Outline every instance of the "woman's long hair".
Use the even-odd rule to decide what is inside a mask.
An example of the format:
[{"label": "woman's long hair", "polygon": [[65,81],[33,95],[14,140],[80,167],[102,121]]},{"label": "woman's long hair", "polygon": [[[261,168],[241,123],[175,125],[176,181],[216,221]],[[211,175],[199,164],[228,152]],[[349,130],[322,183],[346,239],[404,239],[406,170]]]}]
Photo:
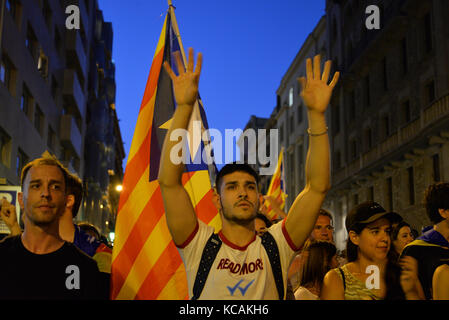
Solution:
[{"label": "woman's long hair", "polygon": [[303,250],[303,256],[305,259],[304,263],[300,271],[298,288],[300,286],[307,287],[317,284],[321,287],[325,274],[330,270],[330,264],[332,259],[336,254],[336,246],[330,242],[326,241],[307,240]]},{"label": "woman's long hair", "polygon": [[[389,252],[387,256],[387,263],[385,273],[385,281],[387,289],[385,300],[405,300],[405,295],[400,284],[400,274],[401,270],[398,263],[396,254],[394,256],[394,247],[391,242]],[[352,262],[356,261],[358,257],[358,246],[353,243],[348,236],[346,249],[347,251],[347,261]],[[360,224],[355,226],[352,230],[359,235],[366,226]]]}]

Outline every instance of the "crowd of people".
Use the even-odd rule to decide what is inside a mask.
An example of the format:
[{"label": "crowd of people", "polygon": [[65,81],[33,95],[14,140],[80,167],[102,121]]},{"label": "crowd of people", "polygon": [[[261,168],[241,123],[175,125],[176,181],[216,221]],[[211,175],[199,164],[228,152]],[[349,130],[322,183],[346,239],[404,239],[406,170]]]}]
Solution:
[{"label": "crowd of people", "polygon": [[[306,76],[298,79],[302,89],[301,95],[307,107],[309,126],[309,147],[306,165],[306,187],[296,197],[288,212],[283,212],[272,199],[262,197],[259,191],[259,177],[252,167],[243,163],[231,163],[224,166],[217,174],[213,201],[222,221],[222,229],[218,232],[198,219],[189,196],[182,183],[183,164],[171,161],[172,148],[179,142],[168,138],[174,130],[187,127],[197,97],[202,58],[201,53],[194,68],[193,50],[189,49],[188,65],[184,68],[180,55],[175,53],[178,76],[166,62],[163,66],[173,82],[177,107],[163,145],[158,181],[161,189],[168,229],[183,261],[187,275],[188,293],[191,299],[231,299],[260,300],[264,299],[319,300],[412,300],[449,299],[449,183],[437,183],[428,187],[424,199],[426,211],[432,226],[423,230],[420,236],[397,212],[388,212],[379,203],[368,201],[358,204],[347,213],[345,225],[348,236],[346,250],[338,251],[334,241],[333,215],[321,207],[330,187],[330,165],[328,132],[324,114],[339,76],[337,71],[328,85],[331,63],[327,60],[321,73],[320,55],[306,61]],[[97,238],[99,234],[92,226],[74,224],[73,219],[78,211],[83,193],[81,180],[69,171],[53,156],[46,154],[24,166],[21,177],[22,191],[18,197],[22,213],[23,231],[15,217],[15,207],[2,199],[1,217],[11,229],[11,235],[0,242],[0,273],[5,275],[0,288],[0,299],[109,299],[111,264],[111,249]],[[263,201],[271,201],[271,207],[279,212],[280,221],[271,221],[264,211]]]}]

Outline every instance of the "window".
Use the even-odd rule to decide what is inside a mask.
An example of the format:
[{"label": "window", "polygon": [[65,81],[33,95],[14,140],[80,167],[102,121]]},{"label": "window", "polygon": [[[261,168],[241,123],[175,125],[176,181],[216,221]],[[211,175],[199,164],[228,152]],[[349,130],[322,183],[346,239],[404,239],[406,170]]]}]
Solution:
[{"label": "window", "polygon": [[408,64],[407,45],[407,41],[405,37],[402,39],[401,46],[401,57],[402,67],[402,71],[404,75],[408,72]]},{"label": "window", "polygon": [[433,170],[433,179],[435,182],[439,182],[441,180],[440,173],[440,163],[439,154],[436,154],[432,156]]},{"label": "window", "polygon": [[353,206],[358,205],[359,201],[359,197],[357,193],[353,195],[353,205],[355,205]]},{"label": "window", "polygon": [[41,136],[43,136],[44,120],[44,116],[39,106],[37,104],[35,108],[34,122],[34,126]]},{"label": "window", "polygon": [[414,205],[415,203],[415,197],[414,178],[414,172],[413,167],[409,167],[408,169],[407,167],[408,185],[409,203],[410,205]]},{"label": "window", "polygon": [[356,110],[355,105],[356,105],[355,98],[355,92],[354,90],[350,92],[349,97],[349,120],[352,121],[355,119],[356,114]]},{"label": "window", "polygon": [[365,106],[370,106],[370,99],[371,101],[370,92],[370,79],[368,74],[364,79],[364,90]]},{"label": "window", "polygon": [[25,40],[25,44],[29,51],[31,55],[34,62],[35,64],[37,53],[38,43],[34,32],[30,25],[28,25],[26,38]]},{"label": "window", "polygon": [[37,66],[38,70],[43,78],[46,79],[48,76],[48,58],[43,51],[41,47]]},{"label": "window", "polygon": [[[54,130],[53,130],[50,125],[48,128],[47,145],[51,150],[55,150],[56,138],[56,136]],[[247,142],[246,139],[245,142]]]},{"label": "window", "polygon": [[433,48],[432,31],[432,23],[431,14],[429,13],[427,13],[424,18],[424,38],[425,50],[426,52],[430,52]]},{"label": "window", "polygon": [[9,168],[10,166],[10,161],[11,143],[11,139],[7,133],[0,128],[0,163]]},{"label": "window", "polygon": [[5,54],[3,54],[2,59],[0,62],[0,82],[2,82],[12,95],[15,95],[15,87],[16,71],[11,62]]},{"label": "window", "polygon": [[389,115],[384,115],[382,118],[382,129],[384,137],[385,138],[389,137],[391,132],[390,129],[390,119]]},{"label": "window", "polygon": [[6,0],[5,7],[6,5],[6,8],[10,13],[12,17],[16,17],[17,9],[17,5],[16,1],[18,0]]},{"label": "window", "polygon": [[288,102],[289,107],[292,107],[294,102],[294,90],[292,86],[289,90],[289,104]]},{"label": "window", "polygon": [[0,81],[4,83],[6,82],[6,66],[4,62],[2,61],[0,61]]},{"label": "window", "polygon": [[402,103],[402,114],[403,124],[409,123],[411,120],[411,113],[410,100],[407,100]]},{"label": "window", "polygon": [[53,75],[51,78],[52,78],[51,85],[51,93],[54,100],[56,100],[58,91],[58,84],[56,79]]},{"label": "window", "polygon": [[358,150],[357,145],[357,141],[356,139],[352,139],[350,143],[351,160],[355,160],[357,158]]},{"label": "window", "polygon": [[341,153],[340,151],[336,151],[334,154],[333,165],[334,163],[334,168],[336,169],[340,169],[341,167]]},{"label": "window", "polygon": [[27,85],[23,85],[21,100],[20,105],[22,111],[27,115],[29,114],[30,106],[30,105],[32,98],[30,93],[26,86]]},{"label": "window", "polygon": [[302,105],[299,105],[297,111],[297,122],[298,124],[302,123],[303,119],[303,110]]},{"label": "window", "polygon": [[52,19],[52,11],[50,7],[49,2],[48,0],[45,0],[43,6],[43,15],[49,32],[51,35]]},{"label": "window", "polygon": [[332,112],[332,127],[333,135],[335,135],[339,133],[340,131],[340,109],[339,105],[334,106],[336,107],[331,108]]},{"label": "window", "polygon": [[372,186],[368,188],[368,200],[374,201],[374,186]]},{"label": "window", "polygon": [[388,205],[387,211],[388,210],[393,210],[393,189],[392,178],[390,177],[389,176],[386,180],[386,202]]},{"label": "window", "polygon": [[284,139],[284,127],[283,123],[280,127],[280,142],[282,143]]},{"label": "window", "polygon": [[428,104],[432,103],[435,99],[435,85],[433,80],[429,82],[428,82],[425,87],[426,103]]},{"label": "window", "polygon": [[372,132],[371,128],[367,128],[364,133],[365,147],[365,151],[369,151],[372,147]]},{"label": "window", "polygon": [[27,155],[19,148],[18,151],[16,161],[16,173],[19,178],[21,177],[21,173],[24,166],[28,163],[29,159]]}]

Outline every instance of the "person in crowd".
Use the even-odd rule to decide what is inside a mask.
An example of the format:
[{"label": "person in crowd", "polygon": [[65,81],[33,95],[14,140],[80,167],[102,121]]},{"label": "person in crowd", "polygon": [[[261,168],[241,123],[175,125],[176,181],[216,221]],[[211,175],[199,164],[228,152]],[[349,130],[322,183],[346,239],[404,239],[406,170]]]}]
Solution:
[{"label": "person in crowd", "polygon": [[439,266],[445,264],[449,261],[449,183],[443,182],[430,185],[426,190],[424,197],[424,203],[427,215],[434,226],[425,229],[422,235],[404,247],[401,257],[410,256],[414,258],[418,264],[418,278],[424,292],[425,297],[428,301],[433,298],[432,285],[434,273]]},{"label": "person in crowd", "polygon": [[337,252],[335,245],[328,241],[313,240],[309,238],[304,246],[303,253],[307,252],[306,258],[301,269],[299,284],[294,291],[296,300],[319,300],[322,285],[325,274],[330,270],[338,267]]},{"label": "person in crowd", "polygon": [[[59,217],[59,236],[64,240],[72,243],[96,261],[101,272],[111,274],[112,254],[112,250],[98,239],[92,236],[82,228],[74,223],[73,220],[76,216],[79,210],[82,201],[83,193],[83,189],[82,180],[77,176],[67,170],[66,190],[69,198],[72,200],[65,206],[63,214]],[[5,213],[6,218],[4,220],[7,226],[10,230],[12,236],[21,234],[22,232],[17,222],[16,215],[10,215]],[[49,159],[58,160],[48,152],[43,152],[42,159]],[[14,211],[16,206],[7,203],[6,208],[10,211]],[[109,276],[105,275],[106,280]]]},{"label": "person in crowd", "polygon": [[449,300],[449,264],[443,264],[436,268],[433,276],[432,283],[433,300]]},{"label": "person in crowd", "polygon": [[[223,227],[218,235],[214,234],[214,229],[198,220],[187,192],[182,185],[181,178],[184,167],[183,163],[176,164],[170,157],[172,150],[179,142],[170,140],[171,133],[178,129],[186,129],[196,101],[198,97],[198,85],[201,68],[202,56],[198,55],[198,63],[194,71],[193,51],[190,47],[185,70],[179,53],[174,55],[179,75],[175,74],[168,63],[164,63],[164,67],[174,84],[174,94],[177,106],[164,142],[158,179],[162,194],[168,227],[174,242],[178,248],[187,271],[189,297],[193,299],[285,299],[288,267],[295,253],[303,244],[311,232],[326,194],[330,186],[330,173],[329,142],[324,113],[328,105],[339,74],[335,74],[328,86],[331,63],[325,62],[323,75],[321,73],[320,56],[314,57],[314,61],[307,59],[306,66],[306,78],[299,79],[302,88],[301,95],[308,110],[309,132],[309,152],[306,165],[306,187],[295,200],[285,219],[280,223],[274,224],[261,238],[255,235],[254,220],[259,209],[258,174],[248,165],[235,163],[225,165],[216,176],[214,202],[220,214]],[[204,252],[208,259],[201,259]],[[209,255],[214,250],[214,256]]]},{"label": "person in crowd", "polygon": [[312,232],[310,235],[310,239],[315,240],[320,240],[325,241],[334,242],[333,235],[334,228],[333,225],[333,218],[331,214],[326,209],[321,208],[316,222]]},{"label": "person in crowd", "polygon": [[[333,237],[333,218],[329,211],[321,208],[313,229],[309,237],[309,240],[315,240],[328,241],[332,243],[334,242]],[[304,262],[307,258],[306,256],[309,252],[302,250],[297,253],[290,266],[288,274],[293,287],[297,287],[299,284],[299,279],[302,267]]]},{"label": "person in crowd", "polygon": [[38,158],[27,164],[22,170],[21,181],[22,192],[17,195],[23,213],[24,229],[22,234],[5,238],[0,244],[0,255],[2,259],[0,266],[0,274],[4,275],[0,289],[0,299],[107,299],[105,286],[95,261],[80,251],[77,247],[61,238],[59,232],[59,219],[64,212],[66,206],[72,206],[75,199],[67,193],[68,170],[58,161],[50,158]]},{"label": "person in crowd", "polygon": [[258,212],[254,221],[256,234],[260,236],[261,236],[266,232],[268,228],[272,226],[272,222],[263,214]]},{"label": "person in crowd", "polygon": [[393,259],[398,260],[402,252],[403,248],[414,240],[410,225],[406,221],[401,221],[394,227],[393,227],[391,235],[392,243],[391,254],[393,255]]},{"label": "person in crowd", "polygon": [[377,203],[372,201],[368,201],[355,206],[348,214],[345,223],[348,232],[347,253],[348,263],[339,268],[333,269],[326,274],[321,293],[321,299],[326,300],[369,300],[392,299],[405,299],[404,294],[400,285],[400,270],[398,265],[388,259],[391,241],[390,236],[392,215]]}]

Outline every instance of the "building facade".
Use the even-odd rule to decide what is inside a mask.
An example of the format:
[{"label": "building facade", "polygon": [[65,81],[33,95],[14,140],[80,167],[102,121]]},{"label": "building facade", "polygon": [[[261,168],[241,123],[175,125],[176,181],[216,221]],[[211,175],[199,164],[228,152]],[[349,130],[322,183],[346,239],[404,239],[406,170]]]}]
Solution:
[{"label": "building facade", "polygon": [[286,191],[288,195],[286,205],[286,209],[290,208],[296,197],[302,190],[305,186],[305,163],[308,147],[308,139],[307,130],[308,126],[307,117],[307,110],[300,95],[301,87],[297,79],[306,75],[306,58],[312,58],[319,53],[323,62],[327,59],[326,50],[326,39],[325,35],[326,27],[326,20],[324,15],[319,21],[314,29],[305,40],[281,81],[280,85],[276,91],[278,104],[269,119],[275,122],[271,125],[279,129],[279,146],[284,148],[284,156]]},{"label": "building facade", "polygon": [[[0,59],[0,185],[20,185],[20,170],[28,161],[38,157],[46,150],[53,154],[65,164],[70,170],[86,181],[100,179],[92,174],[95,159],[90,159],[92,139],[94,136],[101,140],[104,136],[95,136],[92,130],[94,124],[115,137],[103,140],[107,146],[114,149],[109,155],[110,159],[98,166],[98,175],[113,169],[115,174],[122,175],[121,161],[124,157],[114,104],[115,86],[109,84],[114,81],[114,66],[112,62],[112,29],[110,24],[104,22],[97,1],[85,0],[72,1],[46,0],[4,0],[4,10],[2,16]],[[90,214],[86,204],[90,200],[89,185],[85,182],[86,192],[83,205],[76,219],[93,221],[101,230],[106,231],[105,226],[94,220],[95,214]],[[68,29],[65,24],[68,16],[65,12],[68,5],[76,5],[80,14],[80,29]],[[104,101],[110,111],[103,117],[91,117],[96,112],[100,100]],[[101,184],[102,188],[108,190],[108,186]],[[99,54],[103,49],[104,55]]]},{"label": "building facade", "polygon": [[[447,58],[449,54],[449,35],[445,20],[449,13],[449,2],[442,0],[329,1],[326,5],[328,56],[336,62],[336,67],[341,73],[340,83],[334,92],[331,103],[332,188],[327,197],[325,206],[329,207],[336,217],[337,238],[339,245],[343,244],[345,239],[344,220],[349,210],[361,201],[376,200],[388,210],[397,212],[418,231],[423,227],[430,224],[422,204],[424,190],[429,184],[449,179],[449,70]],[[365,24],[367,16],[365,10],[368,5],[377,5],[380,15],[380,28],[369,30]]]}]

